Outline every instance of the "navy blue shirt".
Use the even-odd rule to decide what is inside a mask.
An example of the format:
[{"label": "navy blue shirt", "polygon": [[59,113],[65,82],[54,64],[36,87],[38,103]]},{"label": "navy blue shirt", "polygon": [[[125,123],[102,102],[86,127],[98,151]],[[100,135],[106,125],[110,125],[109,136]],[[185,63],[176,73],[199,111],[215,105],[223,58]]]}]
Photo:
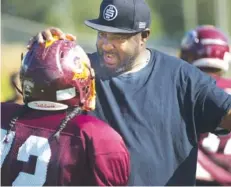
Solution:
[{"label": "navy blue shirt", "polygon": [[96,53],[89,55],[92,65],[96,72],[97,106],[94,114],[103,120],[107,122],[123,136],[131,155],[131,172],[129,185],[185,185],[189,186],[195,184],[195,177],[197,157],[197,137],[200,133],[214,130],[218,125],[223,117],[231,107],[231,97],[222,90],[216,87],[215,82],[211,77],[206,75],[196,68],[179,59],[151,49],[151,59],[147,66],[135,73],[125,74],[113,77],[106,76],[105,70],[100,67]]}]

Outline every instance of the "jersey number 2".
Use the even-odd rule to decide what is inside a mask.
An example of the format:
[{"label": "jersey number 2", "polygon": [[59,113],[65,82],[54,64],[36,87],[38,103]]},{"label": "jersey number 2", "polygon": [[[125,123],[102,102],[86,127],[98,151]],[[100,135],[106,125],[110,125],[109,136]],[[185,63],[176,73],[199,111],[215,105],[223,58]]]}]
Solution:
[{"label": "jersey number 2", "polygon": [[[28,173],[22,172],[19,173],[19,174],[14,181],[13,180],[12,186],[41,186],[45,183],[46,179],[48,164],[50,160],[51,156],[51,151],[49,143],[47,139],[46,138],[30,135],[27,139],[20,147],[18,151],[17,158],[17,160],[24,162],[28,162],[29,160],[30,155],[37,156],[37,160],[34,175]],[[9,142],[5,143],[1,140],[0,146],[1,150],[0,154],[1,158],[1,169],[3,164],[3,163],[10,150],[15,134],[16,133],[12,132],[9,137]],[[6,130],[1,129],[1,137],[4,137],[6,134]]]}]

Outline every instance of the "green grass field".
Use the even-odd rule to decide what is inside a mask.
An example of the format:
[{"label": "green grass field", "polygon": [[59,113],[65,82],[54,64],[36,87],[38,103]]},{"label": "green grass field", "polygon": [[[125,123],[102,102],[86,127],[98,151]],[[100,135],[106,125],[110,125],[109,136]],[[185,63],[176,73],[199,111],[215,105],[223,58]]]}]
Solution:
[{"label": "green grass field", "polygon": [[[26,51],[25,46],[21,45],[2,45],[1,48],[2,52],[1,59],[1,101],[4,101],[10,99],[14,94],[14,90],[10,85],[10,81],[9,79],[12,72],[18,71],[21,63],[20,59],[21,53]],[[230,70],[226,75],[226,77],[231,77],[231,67]]]}]

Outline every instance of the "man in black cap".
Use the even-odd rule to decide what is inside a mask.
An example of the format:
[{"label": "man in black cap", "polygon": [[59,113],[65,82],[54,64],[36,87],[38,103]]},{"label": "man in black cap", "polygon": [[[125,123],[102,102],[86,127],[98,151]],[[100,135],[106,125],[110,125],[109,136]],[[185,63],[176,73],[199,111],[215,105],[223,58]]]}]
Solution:
[{"label": "man in black cap", "polygon": [[[97,43],[96,41],[97,52],[88,55],[96,72],[97,106],[94,114],[107,122],[122,135],[131,154],[131,169],[129,185],[156,185],[160,186],[167,185],[181,185],[190,186],[195,184],[195,177],[198,145],[197,147],[197,138],[200,133],[212,131],[219,125],[226,129],[231,129],[231,97],[221,89],[217,88],[213,79],[189,64],[177,58],[167,55],[155,50],[146,48],[146,43],[150,33],[149,27],[151,22],[150,11],[144,0],[103,0],[100,7],[100,13],[98,19],[89,20],[84,23],[98,32]],[[41,32],[30,41],[29,48],[34,41],[42,43],[46,40],[52,40],[54,35],[62,39],[66,38],[72,40],[76,39],[71,35],[63,33],[60,29],[54,28],[50,28]]]}]

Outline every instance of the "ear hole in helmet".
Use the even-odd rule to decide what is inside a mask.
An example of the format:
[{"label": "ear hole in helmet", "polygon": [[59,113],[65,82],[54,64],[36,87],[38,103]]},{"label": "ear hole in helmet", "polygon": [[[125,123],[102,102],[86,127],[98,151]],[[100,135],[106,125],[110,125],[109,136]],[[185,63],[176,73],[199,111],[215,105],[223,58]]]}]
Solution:
[{"label": "ear hole in helmet", "polygon": [[60,58],[64,58],[64,53],[65,52],[61,51],[60,56]]}]

